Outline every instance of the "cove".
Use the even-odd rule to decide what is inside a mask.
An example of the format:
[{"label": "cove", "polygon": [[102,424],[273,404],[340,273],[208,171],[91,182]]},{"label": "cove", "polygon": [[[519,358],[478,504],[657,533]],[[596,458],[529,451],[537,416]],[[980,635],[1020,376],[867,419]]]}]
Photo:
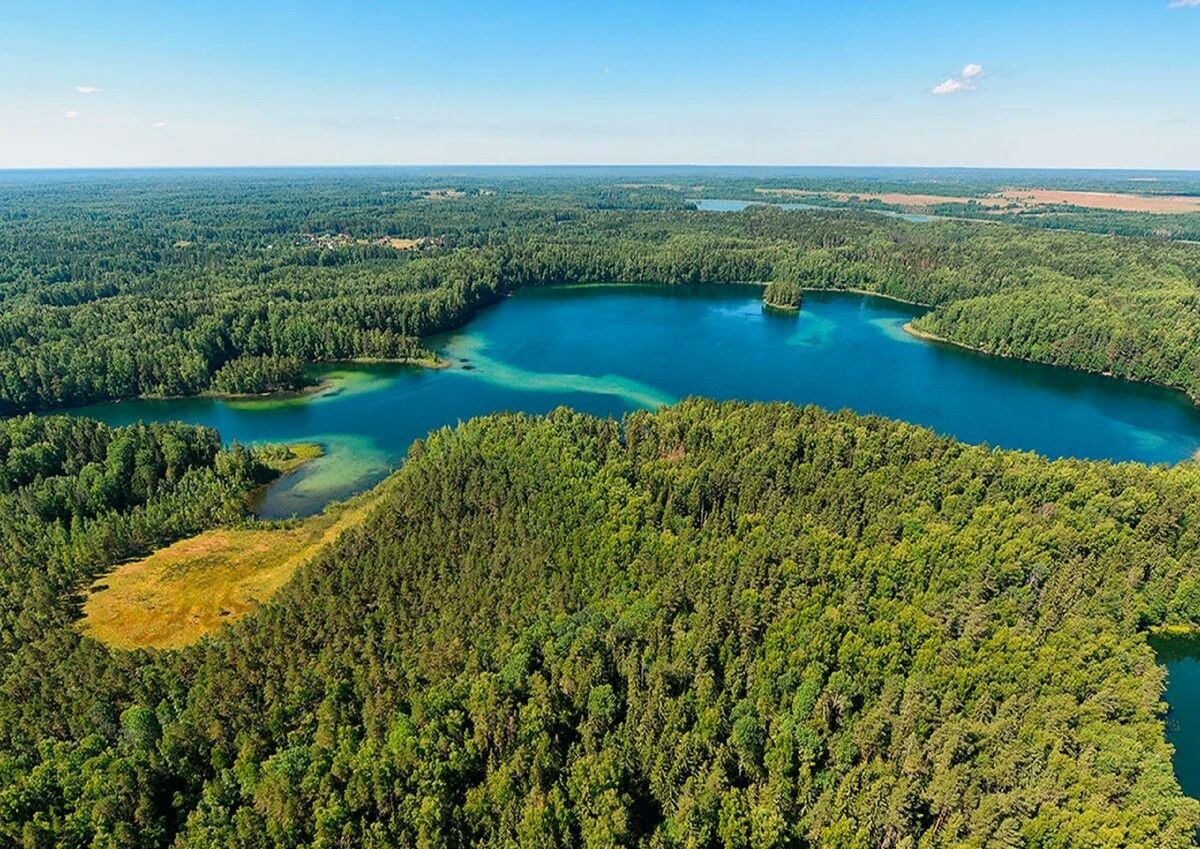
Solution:
[{"label": "cove", "polygon": [[993,357],[912,337],[901,329],[921,309],[873,296],[809,291],[798,317],[763,311],[758,286],[731,284],[695,286],[606,285],[525,289],[480,312],[463,328],[428,341],[453,367],[434,371],[400,364],[317,368],[328,388],[313,395],[279,399],[229,400],[201,398],[106,403],[71,411],[120,425],[142,420],[179,420],[216,427],[228,442],[316,441],[325,445],[326,455],[274,484],[256,508],[265,519],[307,514],[378,483],[402,458],[409,444],[431,430],[479,415],[505,410],[544,413],[562,404],[597,415],[618,416],[635,408],[653,408],[693,394],[725,399],[787,401],[886,416],[924,425],[960,439],[1058,456],[1173,463],[1191,456],[1200,444],[1200,412],[1179,392],[1024,362]]},{"label": "cove", "polygon": [[1166,716],[1166,739],[1175,747],[1174,764],[1175,772],[1184,793],[1195,798],[1200,798],[1200,635],[1164,635],[1151,635],[1150,642],[1156,653],[1159,663],[1166,667],[1167,683],[1163,696],[1170,708]]}]

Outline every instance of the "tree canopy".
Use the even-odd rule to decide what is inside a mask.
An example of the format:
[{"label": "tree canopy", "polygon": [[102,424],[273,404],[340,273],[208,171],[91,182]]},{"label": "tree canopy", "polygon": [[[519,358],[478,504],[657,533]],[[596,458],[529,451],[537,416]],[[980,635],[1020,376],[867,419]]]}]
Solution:
[{"label": "tree canopy", "polygon": [[[1152,623],[1197,623],[1199,469],[1063,461],[963,445],[910,425],[807,408],[689,401],[654,414],[635,413],[620,424],[561,410],[548,417],[488,416],[417,442],[368,521],[340,538],[263,609],[188,650],[164,654],[111,652],[59,625],[44,626],[41,639],[8,650],[0,697],[0,833],[7,842],[69,846],[919,846],[1191,846],[1200,804],[1181,795],[1159,713],[1163,676],[1144,637]],[[59,602],[44,593],[24,613],[43,616]]]}]

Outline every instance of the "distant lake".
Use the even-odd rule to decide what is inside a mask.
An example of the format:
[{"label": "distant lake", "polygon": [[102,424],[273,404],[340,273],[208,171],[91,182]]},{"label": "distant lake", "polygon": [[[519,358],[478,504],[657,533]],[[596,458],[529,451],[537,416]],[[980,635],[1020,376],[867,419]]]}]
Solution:
[{"label": "distant lake", "polygon": [[907,213],[864,207],[832,206],[798,202],[777,202],[765,200],[705,199],[690,199],[699,211],[737,212],[754,205],[767,205],[787,210],[852,211],[862,211],[901,219],[912,222],[923,223],[937,220],[942,217],[928,214]]},{"label": "distant lake", "polygon": [[490,412],[512,409],[542,414],[561,404],[606,417],[671,403],[692,393],[721,399],[778,400],[881,415],[925,425],[963,440],[1037,451],[1045,455],[1171,463],[1190,457],[1200,446],[1200,412],[1180,393],[1052,367],[988,356],[913,338],[901,328],[921,310],[874,296],[808,292],[798,317],[763,312],[759,287],[742,285],[674,286],[606,286],[530,288],[481,311],[463,329],[432,339],[430,344],[455,365],[442,371],[392,365],[325,367],[318,371],[331,388],[300,398],[231,401],[208,398],[111,402],[74,411],[118,425],[144,420],[180,420],[216,427],[225,439],[245,442],[318,441],[326,445],[327,455],[273,485],[258,509],[265,518],[309,514],[376,483],[400,462],[410,442],[436,428]]}]

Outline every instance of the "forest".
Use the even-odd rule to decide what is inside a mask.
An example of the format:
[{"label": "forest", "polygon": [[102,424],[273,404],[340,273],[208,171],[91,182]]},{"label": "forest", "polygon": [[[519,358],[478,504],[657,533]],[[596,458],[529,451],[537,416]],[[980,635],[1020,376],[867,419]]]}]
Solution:
[{"label": "forest", "polygon": [[[807,288],[861,289],[928,305],[915,329],[983,350],[1171,386],[1200,399],[1200,247],[1159,238],[1118,238],[971,221],[908,222],[855,211],[784,211],[764,206],[737,213],[696,213],[678,190],[583,177],[452,177],[456,195],[429,195],[429,178],[369,170],[328,175],[320,172],[186,172],[81,181],[14,179],[0,187],[0,396],[0,412],[23,412],[118,398],[295,389],[306,381],[300,364],[359,358],[428,361],[423,337],[465,322],[476,310],[518,287],[577,282],[780,282]],[[390,247],[386,238],[429,239],[408,251]]]},{"label": "forest", "polygon": [[71,628],[73,578],[155,537],[234,520],[227,499],[255,476],[253,455],[220,451],[212,432],[181,427],[111,430],[81,419],[14,419],[2,427],[5,598],[23,600],[5,619],[0,690],[0,843],[30,847],[518,846],[1189,847],[1200,820],[1200,803],[1181,795],[1159,715],[1163,676],[1145,637],[1151,625],[1200,623],[1200,468],[1064,461],[961,444],[912,425],[809,408],[690,400],[616,423],[561,409],[544,418],[500,414],[434,433],[414,446],[365,524],[344,534],[257,613],[180,652],[115,652]]},{"label": "forest", "polygon": [[[1158,628],[1200,629],[1200,468],[1070,461],[962,444],[909,424],[812,408],[695,400],[613,421],[561,409],[547,416],[493,415],[430,434],[380,487],[376,506],[256,610],[181,650],[115,650],[78,630],[85,593],[119,565],[211,528],[263,527],[248,515],[248,496],[275,476],[282,449],[224,444],[216,430],[180,424],[107,425],[54,410],[112,398],[291,391],[309,384],[309,364],[359,358],[428,361],[428,340],[517,288],[583,282],[762,282],[765,299],[799,305],[806,289],[855,289],[926,306],[912,329],[986,351],[1172,386],[1200,401],[1200,247],[1152,234],[1114,238],[1040,224],[905,221],[860,210],[698,212],[689,183],[577,174],[280,171],[5,176],[0,184],[0,804],[0,846],[76,848],[333,847],[1025,847],[1033,849],[1194,846],[1200,802],[1181,793],[1164,733],[1163,674],[1147,638]],[[757,176],[710,179],[712,192]],[[983,192],[992,177],[961,175]]]}]

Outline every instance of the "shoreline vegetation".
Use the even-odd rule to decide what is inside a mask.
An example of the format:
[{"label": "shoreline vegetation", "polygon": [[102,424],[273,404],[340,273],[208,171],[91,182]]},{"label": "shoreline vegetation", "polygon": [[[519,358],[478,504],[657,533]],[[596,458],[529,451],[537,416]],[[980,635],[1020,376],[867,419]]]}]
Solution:
[{"label": "shoreline vegetation", "polygon": [[300,442],[264,445],[256,448],[256,454],[265,467],[273,473],[273,477],[247,492],[245,498],[247,509],[252,514],[257,512],[270,489],[282,479],[298,471],[310,462],[325,456],[326,450],[324,444],[313,442]]},{"label": "shoreline vegetation", "polygon": [[1195,637],[1200,636],[1200,625],[1192,623],[1170,623],[1152,626],[1147,631],[1148,635],[1160,636],[1183,637]]},{"label": "shoreline vegetation", "polygon": [[907,299],[900,296],[888,293],[858,288],[830,287],[805,287],[805,291],[820,292],[841,292],[881,298],[905,305],[919,308],[925,310],[930,310],[934,308],[931,304],[914,300]]},{"label": "shoreline vegetation", "polygon": [[[232,393],[213,391],[204,391],[195,396],[156,396],[162,400],[192,397],[209,397],[224,400],[244,401],[263,400],[281,400],[321,394],[335,388],[337,382],[327,379],[321,379],[305,386],[293,388],[285,388],[259,393]],[[315,366],[360,365],[402,365],[433,370],[445,369],[453,366],[452,362],[432,353],[428,356],[412,357],[356,357],[325,361],[311,364]]]},{"label": "shoreline vegetation", "polygon": [[325,455],[325,449],[322,444],[313,442],[299,442],[262,446],[259,450],[259,454],[265,464],[281,476],[293,473],[308,463]]},{"label": "shoreline vegetation", "polygon": [[[135,401],[172,401],[201,398],[229,401],[270,401],[319,395],[336,388],[336,381],[322,379],[302,387],[284,388],[263,392],[224,392],[213,390],[203,390],[193,394],[171,395],[149,393],[127,398],[118,398],[95,403],[107,403],[116,404]],[[454,363],[435,354],[427,357],[359,357],[315,362],[311,364],[315,367],[345,365],[403,365],[433,370],[452,368]],[[68,411],[92,405],[66,406],[54,409]],[[32,412],[51,413],[56,410]]]},{"label": "shoreline vegetation", "polygon": [[328,361],[328,364],[348,363],[355,364],[388,364],[407,365],[434,370],[445,369],[453,366],[452,362],[441,357],[432,352],[429,356],[388,358],[384,357],[358,357],[340,360]]},{"label": "shoreline vegetation", "polygon": [[[981,355],[996,357],[1056,368],[1064,368],[1084,374],[1088,374],[1133,384],[1148,386],[1180,393],[1193,405],[1200,407],[1200,395],[1194,394],[1185,387],[1152,380],[1141,380],[1114,374],[1110,371],[1095,370],[1076,366],[1064,366],[1014,354],[994,351],[917,328],[911,320],[902,325],[903,331],[914,337],[928,342],[947,345]],[[1200,449],[1191,459],[1200,460]]]}]

